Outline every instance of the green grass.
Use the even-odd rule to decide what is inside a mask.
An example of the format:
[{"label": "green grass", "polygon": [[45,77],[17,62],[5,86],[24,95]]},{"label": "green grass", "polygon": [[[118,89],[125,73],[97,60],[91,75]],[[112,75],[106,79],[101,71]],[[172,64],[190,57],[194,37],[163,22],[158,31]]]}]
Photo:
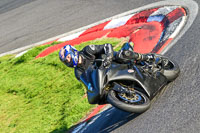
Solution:
[{"label": "green grass", "polygon": [[[65,66],[64,64],[60,62],[57,51],[47,56],[42,58],[36,59],[35,58],[41,51],[55,43],[47,45],[39,46],[34,48],[18,58],[14,58],[14,55],[10,55],[6,56],[0,58],[0,132],[7,133],[13,132],[20,133],[32,133],[63,132],[67,131],[69,128],[75,124],[89,112],[95,105],[91,105],[87,102],[87,98],[84,98],[85,92],[84,85],[77,81],[74,75],[74,70]],[[113,46],[121,42],[121,39],[108,38],[106,39],[100,39],[83,43],[76,47],[79,51],[85,46],[91,44],[100,44],[109,43],[113,44]]]}]

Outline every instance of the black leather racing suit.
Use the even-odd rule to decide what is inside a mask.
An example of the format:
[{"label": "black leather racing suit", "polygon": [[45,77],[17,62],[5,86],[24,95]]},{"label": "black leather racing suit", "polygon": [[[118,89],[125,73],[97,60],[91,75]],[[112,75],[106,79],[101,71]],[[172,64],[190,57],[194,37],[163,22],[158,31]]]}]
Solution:
[{"label": "black leather racing suit", "polygon": [[78,80],[80,80],[80,76],[86,71],[84,70],[87,70],[89,66],[93,63],[95,59],[99,58],[102,54],[105,54],[108,62],[110,61],[111,63],[113,56],[113,48],[111,44],[105,44],[101,45],[89,45],[85,47],[79,52],[79,56],[81,56],[78,58],[82,58],[82,63],[78,65],[75,69],[75,75]]},{"label": "black leather racing suit", "polygon": [[147,60],[152,59],[151,55],[140,54],[135,52],[133,52],[133,48],[131,47],[128,49],[123,49],[123,47],[120,51],[116,52],[113,51],[113,48],[111,44],[104,44],[102,45],[89,45],[83,48],[79,53],[80,58],[82,58],[82,63],[78,65],[75,69],[75,75],[77,79],[81,81],[87,86],[87,79],[82,75],[94,61],[94,60],[98,58],[103,54],[107,55],[106,56],[106,61],[111,63],[113,59],[115,62],[125,63],[131,60],[129,59],[140,60]]}]

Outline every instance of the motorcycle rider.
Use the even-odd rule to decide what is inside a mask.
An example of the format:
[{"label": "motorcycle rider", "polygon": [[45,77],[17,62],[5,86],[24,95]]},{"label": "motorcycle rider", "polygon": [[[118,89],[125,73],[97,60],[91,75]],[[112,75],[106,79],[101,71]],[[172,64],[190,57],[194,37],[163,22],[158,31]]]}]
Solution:
[{"label": "motorcycle rider", "polygon": [[139,61],[146,60],[151,60],[154,58],[152,54],[141,54],[134,52],[133,53],[133,48],[130,43],[126,42],[122,47],[122,49],[117,52],[113,51],[113,48],[111,44],[107,43],[108,44],[98,45],[89,45],[85,47],[80,51],[76,50],[77,49],[70,45],[67,45],[62,48],[61,49],[59,53],[59,57],[62,62],[67,66],[70,67],[75,68],[75,75],[78,80],[81,81],[88,87],[88,83],[86,78],[83,77],[85,77],[83,73],[86,71],[89,66],[93,63],[95,59],[99,58],[103,53],[104,55],[105,53],[106,57],[103,62],[103,66],[106,67],[107,67],[112,63],[110,62],[115,61],[121,63],[126,63],[132,59]]}]

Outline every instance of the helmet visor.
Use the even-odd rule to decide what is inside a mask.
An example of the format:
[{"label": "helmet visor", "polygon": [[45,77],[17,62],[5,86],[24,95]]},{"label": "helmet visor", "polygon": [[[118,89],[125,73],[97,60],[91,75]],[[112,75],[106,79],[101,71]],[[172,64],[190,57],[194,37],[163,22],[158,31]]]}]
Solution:
[{"label": "helmet visor", "polygon": [[59,55],[60,53],[59,57],[60,56],[61,61],[69,67],[76,67],[78,63],[78,55],[79,55],[77,50],[73,47],[69,45],[64,46],[62,49],[61,48]]}]

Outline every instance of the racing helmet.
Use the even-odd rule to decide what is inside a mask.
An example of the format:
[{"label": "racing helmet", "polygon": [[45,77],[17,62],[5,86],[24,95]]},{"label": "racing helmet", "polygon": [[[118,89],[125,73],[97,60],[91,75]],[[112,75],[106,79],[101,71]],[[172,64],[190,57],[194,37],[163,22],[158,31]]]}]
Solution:
[{"label": "racing helmet", "polygon": [[[69,67],[76,67],[78,64],[78,60],[79,54],[78,50],[75,50],[77,49],[70,45],[66,45],[62,48],[61,49],[59,53],[59,57],[62,62]],[[66,57],[68,56],[69,53],[71,57],[70,60],[69,62]]]}]

